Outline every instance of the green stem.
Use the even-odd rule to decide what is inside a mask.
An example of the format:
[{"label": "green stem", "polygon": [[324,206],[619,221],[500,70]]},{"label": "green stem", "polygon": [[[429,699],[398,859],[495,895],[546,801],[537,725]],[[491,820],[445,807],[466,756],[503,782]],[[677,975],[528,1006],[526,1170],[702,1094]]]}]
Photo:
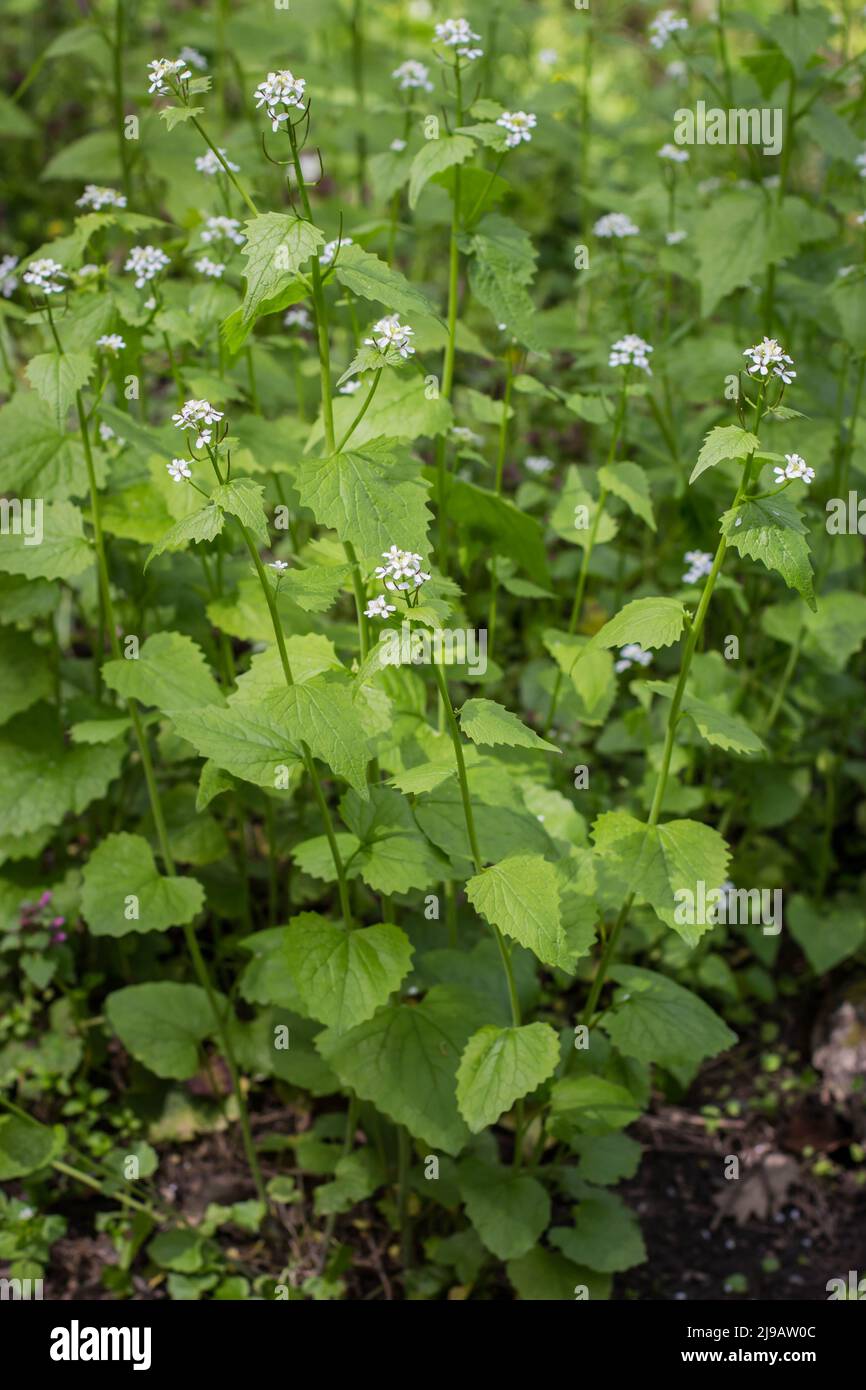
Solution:
[{"label": "green stem", "polygon": [[362,406],[346,432],[336,446],[336,452],[340,454],[365,415],[371,403],[379,384],[382,375],[383,367],[376,370],[372,384]]},{"label": "green stem", "polygon": [[191,117],[191,123],[211,150],[219,162],[229,180],[251,213],[253,217],[258,217],[259,213],[255,203],[231,170],[225,158],[211,140],[196,117]]},{"label": "green stem", "polygon": [[[460,227],[460,171],[459,166],[455,168],[454,200],[449,245],[449,267],[447,323],[448,337],[444,353],[441,395],[447,402],[452,398],[456,352],[456,338],[459,286],[459,254],[458,239]],[[445,496],[446,460],[446,439],[443,434],[437,437],[436,455],[437,494],[439,517],[439,566],[443,574],[447,574],[448,559]]]},{"label": "green stem", "polygon": [[[495,484],[495,493],[499,497],[502,493],[504,466],[506,456],[508,439],[508,424],[513,385],[513,368],[512,355],[510,351],[506,353],[506,376],[498,443]],[[499,582],[496,567],[496,559],[494,556],[491,583],[491,591],[489,603],[488,630],[488,655],[492,660],[496,626]]]}]

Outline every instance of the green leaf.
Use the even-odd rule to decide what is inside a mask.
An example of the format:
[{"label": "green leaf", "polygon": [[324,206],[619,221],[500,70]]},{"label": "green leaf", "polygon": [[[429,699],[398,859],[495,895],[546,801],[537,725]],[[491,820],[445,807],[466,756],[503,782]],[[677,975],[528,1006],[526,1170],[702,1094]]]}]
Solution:
[{"label": "green leaf", "polygon": [[5,1114],[0,1117],[0,1181],[5,1182],[27,1176],[44,1168],[63,1153],[66,1141],[66,1131],[60,1124],[50,1128],[12,1114]]},{"label": "green leaf", "polygon": [[[710,744],[732,752],[744,755],[758,754],[766,751],[765,746],[756,733],[741,719],[686,693],[682,698],[681,707],[693,720],[703,738]],[[676,687],[671,683],[647,681],[644,688],[672,701]]]},{"label": "green leaf", "polygon": [[784,494],[765,498],[744,500],[740,505],[725,512],[721,519],[721,531],[727,542],[742,556],[760,561],[767,569],[777,571],[789,587],[799,592],[811,609],[816,610],[812,581],[812,570],[806,528],[795,505]]},{"label": "green leaf", "polygon": [[93,935],[121,937],[133,932],[160,931],[192,921],[204,904],[204,892],[197,880],[190,877],[163,877],[158,872],[151,849],[146,840],[138,835],[120,833],[107,836],[94,850],[84,870],[83,879],[82,910]]},{"label": "green leaf", "polygon": [[646,1261],[646,1252],[637,1219],[620,1198],[613,1193],[597,1192],[574,1208],[574,1227],[555,1227],[550,1233],[550,1239],[571,1261],[604,1272],[620,1272]]},{"label": "green leaf", "polygon": [[351,584],[351,567],[346,565],[330,565],[316,564],[305,570],[292,570],[283,572],[280,582],[280,593],[285,594],[305,612],[318,613],[326,612],[333,605],[341,591]]},{"label": "green leaf", "polygon": [[549,589],[550,579],[543,531],[537,520],[519,509],[508,499],[461,479],[449,477],[447,481],[446,509],[449,517],[471,533],[478,532],[490,539],[494,553],[505,555],[516,563],[537,583]]},{"label": "green leaf", "polygon": [[802,949],[815,973],[821,976],[860,949],[866,939],[866,916],[857,904],[840,902],[825,904],[812,903],[802,895],[794,895],[786,913],[790,931]]},{"label": "green leaf", "polygon": [[95,367],[95,359],[92,353],[54,351],[33,357],[26,367],[26,374],[33,387],[51,409],[58,429],[64,430],[69,409],[74,402],[78,391],[87,383]]},{"label": "green leaf", "polygon": [[167,129],[170,132],[180,125],[204,113],[205,107],[175,106],[160,109],[159,116],[165,121]]},{"label": "green leaf", "polygon": [[256,703],[236,702],[230,706],[209,705],[197,710],[172,713],[176,733],[193,745],[197,752],[234,776],[272,790],[284,782],[281,768],[289,769],[300,763],[301,758],[285,719]]},{"label": "green leaf", "polygon": [[598,482],[615,496],[625,502],[631,512],[643,519],[652,531],[656,530],[649,485],[645,471],[636,463],[626,461],[602,466],[598,471]]},{"label": "green leaf", "polygon": [[202,508],[184,517],[180,520],[153,545],[144,567],[145,571],[154,558],[165,551],[185,549],[190,542],[211,541],[222,531],[225,519],[222,512],[210,502]]},{"label": "green leaf", "polygon": [[[18,533],[0,534],[0,572],[22,575],[29,579],[39,578],[69,580],[94,565],[94,552],[90,542],[85,538],[81,511],[67,501],[48,503],[41,507],[41,499],[36,499],[30,513],[22,511],[22,524],[28,526],[27,534],[22,528]],[[40,514],[42,535],[39,540]]]},{"label": "green leaf", "polygon": [[364,722],[363,708],[353,701],[349,686],[340,678],[322,675],[284,690],[275,689],[267,693],[261,701],[262,712],[286,728],[296,748],[305,742],[314,757],[322,759],[338,776],[342,777],[364,797],[368,795],[366,770],[370,755],[370,744]]},{"label": "green leaf", "polygon": [[365,802],[351,789],[342,799],[339,807],[344,819],[357,838],[349,867],[351,874],[358,873],[374,891],[389,894],[426,890],[442,877],[443,862],[418,828],[406,798],[390,788],[372,785],[369,790],[369,800]]},{"label": "green leaf", "polygon": [[263,502],[264,490],[261,485],[248,478],[238,478],[218,486],[211,495],[211,502],[222,510],[236,517],[264,547],[270,543],[268,525]]},{"label": "green leaf", "polygon": [[477,1133],[496,1122],[519,1099],[533,1091],[553,1073],[560,1060],[558,1035],[549,1025],[537,1022],[518,1027],[503,1028],[490,1025],[483,1027],[471,1037],[462,1055],[457,1075],[457,1100],[460,1111],[473,1133]]},{"label": "green leaf", "polygon": [[353,293],[366,299],[378,302],[392,310],[410,317],[417,314],[438,317],[436,310],[427,297],[417,289],[398,271],[390,267],[376,255],[365,250],[356,244],[341,247],[335,270],[336,278]]},{"label": "green leaf", "polygon": [[412,161],[409,186],[409,204],[411,209],[415,208],[423,188],[433,176],[472,157],[477,147],[471,138],[461,135],[453,135],[427,141]]},{"label": "green leaf", "polygon": [[515,714],[496,702],[491,700],[477,698],[466,701],[459,712],[460,724],[464,733],[474,744],[492,746],[499,745],[524,747],[560,753],[560,749],[542,738],[524,724]]},{"label": "green leaf", "polygon": [[212,676],[200,647],[186,634],[174,632],[160,632],[149,637],[141,648],[137,659],[114,659],[103,664],[102,675],[107,686],[127,698],[133,698],[146,705],[153,705],[164,712],[193,710],[205,705],[221,705],[225,703],[223,695]]},{"label": "green leaf", "polygon": [[719,833],[711,827],[691,820],[673,820],[661,825],[648,825],[623,812],[605,812],[594,822],[593,833],[597,852],[596,865],[600,881],[610,891],[610,900],[622,900],[633,892],[640,901],[649,902],[661,920],[676,930],[689,945],[694,945],[713,923],[687,922],[677,895],[688,893],[699,900],[701,882],[709,892],[720,888],[726,877],[729,855],[728,847]]},{"label": "green leaf", "polygon": [[0,801],[0,834],[23,835],[47,825],[58,826],[70,811],[79,814],[96,799],[104,795],[110,783],[119,774],[124,750],[117,744],[93,747],[67,745],[53,713],[44,705],[39,705],[9,720],[0,732],[0,785],[4,789]]},{"label": "green leaf", "polygon": [[285,940],[285,952],[290,971],[304,1003],[304,1012],[341,1033],[368,1020],[400,985],[410,967],[413,950],[405,933],[395,926],[386,924],[348,930],[314,913],[302,913],[288,924]]},{"label": "green leaf", "polygon": [[[759,187],[721,192],[698,217],[694,231],[694,242],[698,256],[702,316],[711,315],[719,302],[735,289],[744,286],[763,273],[770,264],[777,264],[794,255],[804,242],[828,235],[828,231],[809,222],[809,208],[798,199],[786,197],[781,207]],[[831,235],[835,227],[828,218],[829,226]]]},{"label": "green leaf", "polygon": [[[396,441],[411,441],[421,437],[431,438],[446,433],[453,420],[452,407],[443,395],[431,396],[421,372],[402,372],[389,370],[383,376],[370,405],[361,421],[353,430],[350,442],[351,452],[366,451],[384,441],[390,441],[392,450]],[[338,395],[334,402],[335,439],[342,439],[358,416],[359,404],[355,397]],[[310,431],[307,443],[308,451],[325,436],[321,414]],[[436,327],[433,320],[426,321]]]},{"label": "green leaf", "polygon": [[725,460],[732,459],[745,459],[761,446],[757,436],[735,425],[714,427],[707,435],[689,479],[690,484],[694,483],[699,476],[708,469]]},{"label": "green leaf", "polygon": [[245,322],[254,317],[263,302],[274,298],[292,279],[297,271],[324,243],[324,236],[313,224],[300,218],[272,212],[267,212],[244,223],[244,233],[247,239],[241,250],[246,259],[246,290],[243,306],[243,318]]},{"label": "green leaf", "polygon": [[555,867],[538,854],[510,856],[473,877],[466,885],[467,897],[478,912],[489,922],[533,952],[545,964],[569,968],[570,958],[561,916],[559,887]]},{"label": "green leaf", "polygon": [[36,392],[21,390],[0,411],[0,434],[3,440],[3,449],[0,455],[0,493],[13,493],[19,497],[42,498],[46,500],[65,500],[71,495],[85,495],[87,490],[87,476],[82,452],[65,432],[58,428],[50,409]]},{"label": "green leaf", "polygon": [[556,1081],[550,1092],[551,1115],[565,1117],[580,1130],[590,1135],[605,1135],[626,1127],[639,1117],[642,1109],[630,1091],[623,1086],[598,1075],[566,1076]]},{"label": "green leaf", "polygon": [[452,1155],[458,1153],[469,1138],[469,1130],[458,1111],[454,1086],[458,1062],[467,1041],[476,1026],[476,1001],[444,987],[435,985],[420,1003],[386,1005],[369,1020],[346,1033],[328,1031],[317,1040],[320,1052],[339,1077],[340,1081],[397,1123],[404,1124],[415,1137]]},{"label": "green leaf", "polygon": [[297,467],[296,481],[301,500],[313,513],[318,522],[335,530],[341,540],[356,546],[366,564],[380,563],[381,554],[397,543],[404,549],[423,554],[428,553],[427,529],[432,518],[427,504],[428,486],[419,476],[417,466],[405,458],[399,458],[395,441],[380,439],[358,448],[323,459],[303,459]]},{"label": "green leaf", "polygon": [[544,631],[544,644],[570,683],[579,702],[579,717],[584,723],[597,725],[604,722],[616,697],[617,685],[613,658],[608,651],[596,648],[587,651],[590,639],[579,635],[562,633],[552,629]]},{"label": "green leaf", "polygon": [[39,700],[50,698],[55,689],[49,648],[37,646],[30,636],[10,628],[0,628],[0,726],[21,711],[28,709]]},{"label": "green leaf", "polygon": [[733,1046],[737,1040],[736,1036],[713,1010],[696,995],[663,975],[637,967],[623,965],[611,967],[610,976],[621,988],[616,994],[614,1004],[603,1016],[601,1025],[620,1052],[639,1061],[675,1065],[685,1063],[693,1065]]},{"label": "green leaf", "polygon": [[608,1300],[610,1293],[610,1279],[602,1274],[574,1264],[559,1253],[549,1251],[539,1246],[518,1259],[509,1261],[507,1267],[508,1277],[522,1301],[574,1301],[579,1290],[585,1289],[590,1300]]},{"label": "green leaf", "polygon": [[105,1010],[110,1024],[129,1053],[156,1075],[166,1079],[186,1080],[199,1070],[199,1045],[213,1032],[216,1025],[205,991],[198,986],[163,981],[134,985],[118,990],[107,996]]},{"label": "green leaf", "polygon": [[539,1241],[550,1219],[550,1200],[544,1187],[537,1179],[501,1166],[468,1157],[460,1163],[458,1170],[458,1184],[469,1218],[485,1246],[501,1260],[513,1259],[525,1254]]},{"label": "green leaf", "polygon": [[601,648],[608,649],[636,642],[647,651],[667,647],[680,639],[687,613],[681,602],[665,597],[649,597],[629,602],[595,634],[584,650]]}]

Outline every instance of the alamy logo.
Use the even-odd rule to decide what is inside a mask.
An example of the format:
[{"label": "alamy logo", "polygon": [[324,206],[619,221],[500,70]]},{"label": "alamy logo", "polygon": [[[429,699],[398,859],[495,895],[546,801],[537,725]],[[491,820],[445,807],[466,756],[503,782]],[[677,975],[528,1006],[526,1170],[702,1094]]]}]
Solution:
[{"label": "alamy logo", "polygon": [[44,1296],[43,1291],[43,1279],[36,1279],[0,1278],[0,1301],[13,1300],[42,1300]]},{"label": "alamy logo", "polygon": [[783,135],[783,112],[781,108],[708,108],[704,100],[698,100],[695,109],[679,108],[674,114],[674,139],[678,145],[759,145],[766,156],[776,156],[781,152]]},{"label": "alamy logo", "polygon": [[674,894],[675,903],[674,920],[678,925],[712,925],[719,924],[762,925],[764,935],[778,935],[782,925],[782,889],[739,889],[730,884],[708,890],[704,880],[698,880],[694,889],[677,889]]},{"label": "alamy logo", "polygon": [[23,535],[24,546],[33,546],[41,544],[43,537],[43,499],[0,498],[0,535]]},{"label": "alamy logo", "polygon": [[432,665],[465,665],[472,675],[484,675],[487,669],[487,630],[412,628],[409,623],[404,621],[399,632],[392,629],[381,632],[379,638],[383,650],[381,658],[382,665]]},{"label": "alamy logo", "polygon": [[80,1326],[78,1320],[73,1319],[69,1327],[55,1327],[51,1333],[50,1358],[55,1361],[132,1361],[134,1371],[150,1369],[151,1364],[151,1342],[152,1330],[148,1327],[104,1327]]},{"label": "alamy logo", "polygon": [[854,1270],[849,1270],[847,1282],[843,1277],[830,1278],[825,1285],[828,1295],[828,1301],[866,1301],[866,1277],[860,1278],[858,1272]]}]

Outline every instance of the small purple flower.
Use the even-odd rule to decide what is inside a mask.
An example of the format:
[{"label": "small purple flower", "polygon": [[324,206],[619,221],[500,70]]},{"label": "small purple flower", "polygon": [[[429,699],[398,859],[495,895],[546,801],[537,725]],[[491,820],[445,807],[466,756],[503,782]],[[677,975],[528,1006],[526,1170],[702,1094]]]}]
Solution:
[{"label": "small purple flower", "polygon": [[45,908],[52,900],[53,894],[50,890],[46,890],[40,895],[37,906]]},{"label": "small purple flower", "polygon": [[67,940],[67,933],[62,931],[58,931],[53,934],[52,940],[56,943],[61,943]]}]

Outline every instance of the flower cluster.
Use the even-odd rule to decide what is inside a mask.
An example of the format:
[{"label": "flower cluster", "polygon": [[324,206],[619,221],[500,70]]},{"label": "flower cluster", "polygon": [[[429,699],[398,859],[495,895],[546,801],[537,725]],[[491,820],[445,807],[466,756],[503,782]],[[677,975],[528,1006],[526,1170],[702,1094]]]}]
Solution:
[{"label": "flower cluster", "polygon": [[515,147],[523,141],[527,142],[531,140],[531,130],[535,128],[538,118],[533,114],[522,111],[512,112],[505,111],[497,119],[496,124],[507,131],[506,144],[509,148]]},{"label": "flower cluster", "polygon": [[52,891],[46,890],[41,894],[36,903],[25,901],[20,904],[20,926],[22,931],[29,929],[37,930],[51,928],[51,943],[58,944],[67,940],[67,933],[60,929],[66,925],[66,918],[61,915],[51,915]]},{"label": "flower cluster", "polygon": [[289,309],[284,316],[282,324],[286,327],[296,327],[303,330],[307,330],[313,327],[312,321],[308,310],[302,305]]},{"label": "flower cluster", "polygon": [[627,214],[620,213],[610,213],[605,215],[596,222],[593,229],[596,236],[604,238],[622,238],[638,235],[640,230]]},{"label": "flower cluster", "polygon": [[775,481],[781,483],[798,479],[807,484],[811,483],[815,477],[815,471],[807,465],[803,457],[794,453],[785,455],[786,466],[777,465],[774,467]]},{"label": "flower cluster", "polygon": [[710,573],[713,563],[713,557],[710,553],[697,550],[690,550],[684,554],[684,561],[688,567],[682,578],[681,582],[690,585],[696,584],[701,578],[705,577]]},{"label": "flower cluster", "polygon": [[132,248],[125,264],[124,269],[136,275],[135,284],[136,288],[142,288],[170,264],[170,259],[162,250],[151,245]]},{"label": "flower cluster", "polygon": [[167,471],[174,482],[179,483],[191,477],[191,469],[187,460],[177,458],[173,458],[171,462],[166,465]]},{"label": "flower cluster", "polygon": [[411,345],[409,340],[414,334],[414,329],[401,323],[397,314],[392,314],[381,319],[374,324],[371,331],[373,336],[364,340],[366,346],[374,346],[384,353],[390,350],[396,350],[404,360],[414,354],[415,350]]},{"label": "flower cluster", "polygon": [[67,273],[59,263],[50,258],[41,258],[30,263],[22,278],[25,283],[32,286],[46,295],[62,293],[65,286],[60,282],[67,278]]},{"label": "flower cluster", "polygon": [[105,207],[127,208],[127,197],[112,188],[90,183],[86,185],[82,195],[76,202],[77,207],[90,208],[97,212]]},{"label": "flower cluster", "polygon": [[201,241],[206,244],[222,240],[228,240],[239,246],[245,243],[246,238],[240,231],[240,224],[237,219],[220,215],[207,216],[205,227],[201,232]]},{"label": "flower cluster", "polygon": [[546,456],[528,456],[525,460],[525,467],[529,471],[537,476],[541,476],[548,472],[554,466],[552,460]]},{"label": "flower cluster", "polygon": [[190,80],[192,73],[185,59],[181,57],[174,60],[164,58],[151,61],[148,65],[149,94],[169,94],[172,89],[167,80],[171,77],[175,77],[182,82]]},{"label": "flower cluster", "polygon": [[690,157],[688,151],[679,146],[669,143],[665,143],[657,152],[659,157],[677,163],[684,163],[689,161]]},{"label": "flower cluster", "polygon": [[376,577],[384,581],[385,588],[392,592],[413,592],[430,579],[432,575],[422,570],[423,556],[412,552],[404,551],[393,545],[388,552],[383,552],[382,556],[386,563],[375,570]]},{"label": "flower cluster", "polygon": [[652,47],[658,50],[662,49],[674,32],[687,30],[689,26],[687,19],[677,16],[675,11],[671,9],[662,9],[649,26],[650,32],[650,43]]},{"label": "flower cluster", "polygon": [[392,72],[392,77],[397,80],[401,90],[418,89],[429,91],[433,91],[433,85],[429,78],[429,71],[426,65],[416,60],[407,60]]},{"label": "flower cluster", "polygon": [[[296,78],[288,69],[268,73],[267,78],[260,83],[254,93],[257,108],[265,107],[274,132],[278,131],[281,123],[289,120],[289,109],[296,108],[302,112],[306,109],[303,104],[306,83],[304,78]],[[277,112],[279,106],[285,107],[285,111]]]},{"label": "flower cluster", "polygon": [[185,402],[180,411],[172,416],[172,420],[176,427],[182,429],[193,429],[198,432],[194,447],[199,448],[210,444],[212,439],[212,430],[208,428],[222,419],[224,413],[217,410],[206,399],[192,399]]},{"label": "flower cluster", "polygon": [[207,70],[207,61],[206,57],[194,48],[188,45],[184,45],[180,50],[179,58],[189,66],[197,68],[200,72]]},{"label": "flower cluster", "polygon": [[360,378],[353,378],[338,387],[340,394],[348,396],[356,394],[361,389],[362,385]]},{"label": "flower cluster", "polygon": [[325,266],[330,265],[333,261],[339,247],[353,244],[353,238],[345,236],[341,241],[336,239],[326,243],[319,255],[319,264]]},{"label": "flower cluster", "polygon": [[125,349],[126,345],[125,340],[118,333],[104,334],[96,340],[96,348],[116,354]]},{"label": "flower cluster", "polygon": [[667,245],[672,246],[677,245],[686,239],[687,235],[686,231],[682,229],[676,229],[666,233],[665,239]]},{"label": "flower cluster", "polygon": [[620,673],[628,669],[633,665],[638,665],[645,667],[652,662],[652,653],[644,650],[638,643],[630,643],[620,649],[619,659],[614,664],[615,672]]},{"label": "flower cluster", "polygon": [[771,368],[773,375],[777,376],[787,385],[797,376],[796,372],[792,370],[794,360],[784,352],[777,340],[764,337],[760,343],[745,350],[743,354],[751,359],[751,364],[748,369],[750,374],[766,378]]},{"label": "flower cluster", "polygon": [[483,50],[479,47],[473,47],[472,44],[480,41],[481,36],[473,31],[468,21],[464,18],[448,19],[435,25],[435,41],[446,47],[456,49],[458,57],[471,61],[483,56]]},{"label": "flower cluster", "polygon": [[[211,176],[225,172],[224,166],[213,150],[209,149],[203,155],[195,158],[195,167],[198,172]],[[236,173],[240,171],[240,166],[232,162],[227,156],[227,151],[222,147],[216,147],[226,166],[231,172]]]},{"label": "flower cluster", "polygon": [[4,298],[10,298],[17,288],[19,280],[12,273],[18,265],[19,259],[16,255],[6,254],[0,260],[0,291]]},{"label": "flower cluster", "polygon": [[451,437],[458,445],[477,446],[481,445],[483,441],[482,437],[468,427],[463,426],[451,425],[449,432]]},{"label": "flower cluster", "polygon": [[372,618],[378,618],[387,619],[391,613],[396,612],[396,605],[388,603],[385,595],[379,595],[369,601],[365,610],[365,616]]},{"label": "flower cluster", "polygon": [[614,343],[610,349],[608,366],[634,366],[644,370],[647,374],[652,375],[652,371],[649,365],[648,354],[653,352],[653,347],[636,334],[628,334]]},{"label": "flower cluster", "polygon": [[207,256],[202,256],[194,263],[194,267],[197,272],[207,277],[216,279],[221,278],[226,268],[224,263],[214,261]]}]

